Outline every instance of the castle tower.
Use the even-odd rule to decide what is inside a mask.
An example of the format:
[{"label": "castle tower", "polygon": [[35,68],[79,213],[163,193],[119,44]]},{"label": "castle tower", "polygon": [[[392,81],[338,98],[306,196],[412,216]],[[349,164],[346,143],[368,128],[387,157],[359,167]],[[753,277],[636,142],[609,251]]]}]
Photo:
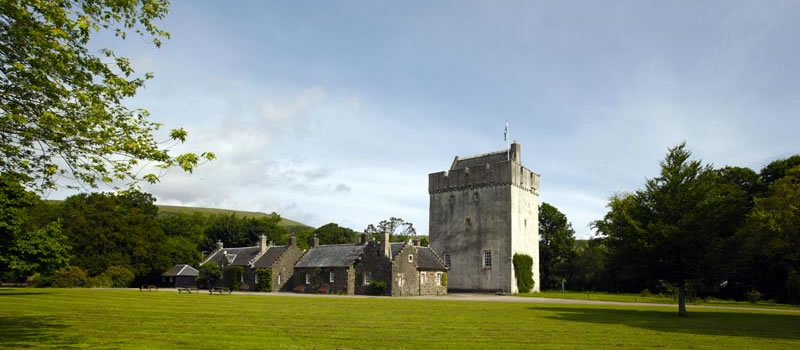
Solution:
[{"label": "castle tower", "polygon": [[514,253],[530,254],[534,263],[534,290],[538,291],[540,286],[539,271],[538,226],[539,176],[521,165],[521,146],[516,141],[510,145],[511,149],[463,158],[455,157],[449,171],[429,174],[430,213],[429,224],[430,247],[440,253],[448,268],[448,289],[458,291],[499,291],[516,293],[517,289],[512,260]]}]

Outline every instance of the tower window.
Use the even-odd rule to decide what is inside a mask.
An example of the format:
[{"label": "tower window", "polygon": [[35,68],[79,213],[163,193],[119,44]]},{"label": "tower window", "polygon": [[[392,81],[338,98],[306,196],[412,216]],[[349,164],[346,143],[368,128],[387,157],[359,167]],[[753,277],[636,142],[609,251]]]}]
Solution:
[{"label": "tower window", "polygon": [[483,267],[486,268],[491,268],[492,266],[492,256],[491,251],[487,250],[484,250],[483,253]]},{"label": "tower window", "polygon": [[465,226],[466,230],[470,230],[472,226],[471,219],[472,218],[466,218],[465,221]]}]

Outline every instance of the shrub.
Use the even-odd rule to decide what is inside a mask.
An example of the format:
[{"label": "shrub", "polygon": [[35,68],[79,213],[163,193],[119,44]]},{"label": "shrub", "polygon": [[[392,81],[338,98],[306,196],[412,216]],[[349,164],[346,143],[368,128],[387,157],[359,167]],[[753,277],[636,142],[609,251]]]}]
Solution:
[{"label": "shrub", "polygon": [[36,287],[38,288],[50,286],[52,282],[53,278],[52,276],[46,276],[39,273],[35,273],[27,278],[26,281],[27,286],[32,287]]},{"label": "shrub", "polygon": [[241,290],[241,285],[243,278],[244,272],[244,268],[241,266],[227,266],[224,273],[224,277],[228,287],[232,290]]},{"label": "shrub", "polygon": [[385,292],[387,288],[387,284],[385,282],[381,281],[372,281],[370,284],[370,290],[371,294],[376,295],[383,295]]},{"label": "shrub", "polygon": [[89,286],[95,288],[111,288],[112,286],[112,281],[108,276],[104,274],[101,274],[96,276],[89,279]]},{"label": "shrub", "polygon": [[272,269],[260,268],[256,270],[256,274],[258,279],[258,282],[256,286],[256,290],[260,292],[271,292],[272,288]]},{"label": "shrub", "polygon": [[747,301],[754,304],[761,300],[761,299],[763,295],[758,291],[754,289],[750,289],[745,293],[745,297]]},{"label": "shrub", "polygon": [[645,297],[649,297],[653,296],[649,289],[645,289],[640,292],[640,296]]},{"label": "shrub", "polygon": [[198,285],[204,285],[209,288],[214,287],[218,284],[217,283],[222,275],[222,271],[220,266],[214,262],[209,262],[199,267],[200,275],[197,280]]},{"label": "shrub", "polygon": [[117,288],[128,288],[135,277],[132,271],[124,267],[120,266],[110,266],[102,275],[110,280],[110,287]]},{"label": "shrub", "polygon": [[441,279],[442,286],[447,287],[447,274],[446,272],[442,274],[442,281]]},{"label": "shrub", "polygon": [[514,271],[517,283],[519,293],[526,293],[530,292],[534,285],[533,276],[533,260],[531,256],[523,254],[514,254],[513,259]]},{"label": "shrub", "polygon": [[87,273],[79,267],[70,265],[59,270],[54,274],[52,286],[58,288],[64,288],[85,287],[88,285],[89,279]]}]

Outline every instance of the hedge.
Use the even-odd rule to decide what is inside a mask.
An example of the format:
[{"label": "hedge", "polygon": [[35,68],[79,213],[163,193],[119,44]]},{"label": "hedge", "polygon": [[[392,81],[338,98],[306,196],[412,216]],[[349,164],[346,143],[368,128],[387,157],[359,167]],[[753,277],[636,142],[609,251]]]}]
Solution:
[{"label": "hedge", "polygon": [[534,285],[533,276],[533,260],[531,256],[524,254],[514,254],[513,259],[514,271],[517,283],[519,293],[526,293],[530,292]]}]

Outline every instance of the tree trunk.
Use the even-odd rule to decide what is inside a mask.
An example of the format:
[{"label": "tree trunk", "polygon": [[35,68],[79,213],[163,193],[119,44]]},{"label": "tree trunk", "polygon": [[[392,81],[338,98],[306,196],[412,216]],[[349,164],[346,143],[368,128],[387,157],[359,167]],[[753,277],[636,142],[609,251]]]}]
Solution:
[{"label": "tree trunk", "polygon": [[680,283],[679,286],[679,295],[678,299],[679,309],[679,316],[682,317],[688,317],[688,314],[686,308],[686,284],[684,283]]}]

